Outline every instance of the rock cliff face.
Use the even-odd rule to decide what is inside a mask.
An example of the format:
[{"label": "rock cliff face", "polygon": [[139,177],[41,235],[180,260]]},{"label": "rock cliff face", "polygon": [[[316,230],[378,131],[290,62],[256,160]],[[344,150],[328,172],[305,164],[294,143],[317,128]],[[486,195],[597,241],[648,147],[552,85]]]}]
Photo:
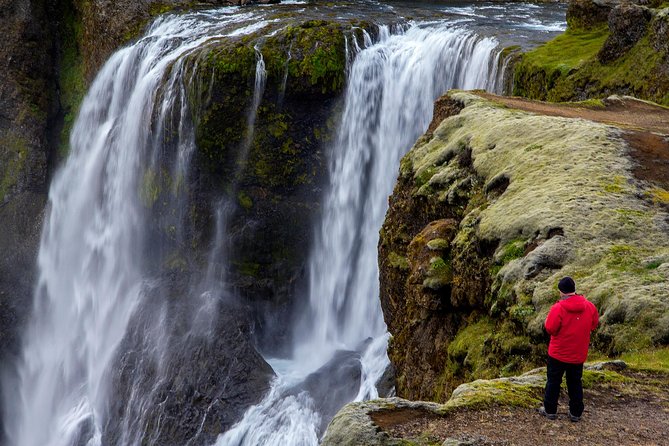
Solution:
[{"label": "rock cliff face", "polygon": [[0,62],[4,68],[0,72],[0,225],[4,228],[0,232],[0,358],[17,348],[17,327],[26,316],[34,283],[34,263],[39,241],[41,215],[46,199],[50,142],[52,138],[50,124],[56,113],[53,100],[54,69],[55,59],[53,28],[47,18],[53,13],[53,7],[45,2],[17,1],[0,1],[3,43],[0,47]]},{"label": "rock cliff face", "polygon": [[536,49],[522,55],[514,68],[514,94],[536,99],[560,102],[593,98],[602,98],[612,94],[626,94],[664,104],[669,104],[669,54],[666,43],[669,39],[669,8],[658,7],[659,2],[647,2],[623,3],[586,0],[572,0],[567,13],[568,29],[564,34]]},{"label": "rock cliff face", "polygon": [[[397,395],[413,399],[446,401],[454,385],[472,378],[488,378],[540,363],[547,347],[541,325],[551,304],[556,300],[556,281],[565,274],[575,278],[578,289],[596,304],[603,318],[593,342],[601,352],[613,354],[669,342],[669,297],[665,285],[669,272],[669,252],[666,174],[651,171],[668,157],[651,155],[667,148],[666,131],[669,121],[666,110],[633,100],[616,100],[591,105],[555,106],[498,97],[486,99],[467,93],[453,92],[436,102],[434,123],[402,161],[399,177],[381,233],[379,252],[382,308],[392,337],[388,353],[397,371]],[[619,127],[568,117],[621,122]],[[621,119],[635,113],[648,119],[632,122]],[[648,131],[623,130],[631,125]]]}]

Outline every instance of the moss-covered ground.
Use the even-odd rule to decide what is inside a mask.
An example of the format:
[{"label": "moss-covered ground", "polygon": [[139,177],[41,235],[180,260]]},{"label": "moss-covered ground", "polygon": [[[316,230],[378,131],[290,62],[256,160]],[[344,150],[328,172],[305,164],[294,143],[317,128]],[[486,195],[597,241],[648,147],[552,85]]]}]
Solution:
[{"label": "moss-covered ground", "polygon": [[403,445],[462,445],[474,441],[478,444],[511,444],[530,446],[546,441],[546,432],[550,431],[551,441],[568,442],[577,440],[585,444],[656,444],[669,426],[669,420],[659,415],[669,408],[669,356],[666,348],[639,352],[628,356],[632,362],[610,361],[595,361],[586,364],[583,376],[585,411],[581,423],[570,422],[567,417],[568,398],[565,391],[561,396],[557,420],[547,420],[536,411],[542,404],[546,368],[538,368],[519,376],[488,380],[479,380],[459,386],[448,401],[442,405],[420,402],[411,402],[396,398],[349,404],[338,414],[328,429],[323,444],[392,446]]},{"label": "moss-covered ground", "polygon": [[569,27],[565,33],[537,48],[522,55],[514,68],[514,94],[534,99],[562,102],[606,97],[612,94],[626,94],[669,106],[669,55],[659,42],[666,39],[653,29],[663,29],[659,22],[666,19],[666,11],[659,8],[645,35],[628,50],[611,62],[601,63],[597,56],[609,34],[609,28],[604,24],[589,28]]}]

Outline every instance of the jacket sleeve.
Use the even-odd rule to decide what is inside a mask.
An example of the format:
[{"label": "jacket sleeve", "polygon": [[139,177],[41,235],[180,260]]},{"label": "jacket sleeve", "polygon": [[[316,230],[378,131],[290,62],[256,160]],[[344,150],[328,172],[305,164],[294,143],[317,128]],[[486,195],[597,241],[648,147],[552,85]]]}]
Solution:
[{"label": "jacket sleeve", "polygon": [[597,328],[599,321],[599,316],[598,311],[594,304],[591,304],[592,320],[591,332],[592,331],[593,331]]},{"label": "jacket sleeve", "polygon": [[552,336],[557,335],[561,327],[562,318],[562,314],[561,307],[558,302],[551,307],[551,308],[545,322],[545,327],[547,332]]}]

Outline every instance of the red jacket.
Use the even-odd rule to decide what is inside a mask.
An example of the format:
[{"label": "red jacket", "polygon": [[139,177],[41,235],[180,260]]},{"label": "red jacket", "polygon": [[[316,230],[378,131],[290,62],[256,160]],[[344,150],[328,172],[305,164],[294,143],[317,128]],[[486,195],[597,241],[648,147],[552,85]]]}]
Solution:
[{"label": "red jacket", "polygon": [[580,364],[585,362],[587,356],[590,339],[590,333],[597,327],[599,319],[598,312],[595,306],[582,295],[573,295],[554,304],[551,308],[545,322],[545,328],[551,336],[548,351],[549,356],[563,362],[575,364]]}]

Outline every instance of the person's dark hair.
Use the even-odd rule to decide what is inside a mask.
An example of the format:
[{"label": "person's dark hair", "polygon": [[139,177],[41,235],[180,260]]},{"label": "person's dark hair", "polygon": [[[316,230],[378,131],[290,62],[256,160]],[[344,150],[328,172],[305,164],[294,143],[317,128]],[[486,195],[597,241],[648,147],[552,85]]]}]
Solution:
[{"label": "person's dark hair", "polygon": [[561,278],[558,284],[558,288],[561,292],[566,294],[575,292],[575,284],[574,280],[570,277],[566,276],[568,277]]}]

